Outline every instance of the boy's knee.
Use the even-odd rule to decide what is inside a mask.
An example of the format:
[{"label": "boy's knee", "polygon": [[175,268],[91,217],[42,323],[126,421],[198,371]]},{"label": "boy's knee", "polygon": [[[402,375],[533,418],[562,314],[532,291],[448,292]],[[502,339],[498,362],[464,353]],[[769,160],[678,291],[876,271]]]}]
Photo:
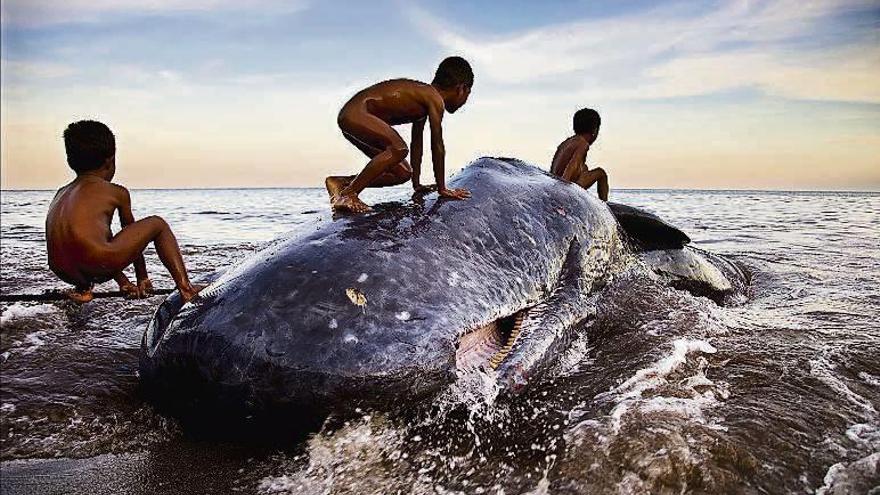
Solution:
[{"label": "boy's knee", "polygon": [[148,220],[153,228],[158,231],[162,231],[167,229],[170,227],[167,223],[163,218],[159,216],[154,215],[146,218],[145,220]]},{"label": "boy's knee", "polygon": [[387,148],[390,153],[395,161],[401,161],[405,159],[408,155],[409,151],[405,144],[400,143],[396,143],[391,145]]},{"label": "boy's knee", "polygon": [[595,169],[598,174],[600,178],[604,178],[607,179],[607,177],[608,177],[606,172],[603,168],[599,167],[598,167]]}]

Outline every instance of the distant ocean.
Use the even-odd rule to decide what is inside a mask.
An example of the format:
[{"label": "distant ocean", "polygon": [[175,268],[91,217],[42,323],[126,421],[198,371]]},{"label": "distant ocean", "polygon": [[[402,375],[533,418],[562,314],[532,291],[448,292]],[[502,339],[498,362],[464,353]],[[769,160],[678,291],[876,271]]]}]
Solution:
[{"label": "distant ocean", "polygon": [[[749,300],[741,306],[724,307],[679,291],[645,284],[619,285],[629,295],[626,306],[602,308],[591,336],[576,340],[551,381],[525,394],[517,404],[497,404],[474,397],[456,402],[448,393],[404,418],[367,410],[360,419],[328,423],[315,436],[267,445],[190,437],[139,397],[137,373],[140,337],[161,297],[140,301],[103,300],[81,307],[59,303],[0,304],[0,452],[2,493],[466,493],[865,493],[880,484],[880,202],[879,193],[612,190],[612,200],[651,210],[689,234],[695,245],[734,258],[752,275]],[[324,189],[245,189],[237,190],[133,190],[135,216],[160,215],[173,227],[194,280],[237,262],[289,230],[330,216]],[[47,268],[43,224],[53,191],[3,191],[0,230],[0,292],[10,294],[63,286]],[[146,256],[155,286],[173,286],[151,247]],[[404,198],[405,188],[367,192],[367,202]]]}]

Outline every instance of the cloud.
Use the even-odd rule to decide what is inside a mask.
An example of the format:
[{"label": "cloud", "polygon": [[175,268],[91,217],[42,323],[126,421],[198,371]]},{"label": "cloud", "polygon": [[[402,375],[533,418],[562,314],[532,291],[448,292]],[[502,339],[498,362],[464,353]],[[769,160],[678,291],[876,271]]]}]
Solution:
[{"label": "cloud", "polygon": [[[796,40],[817,35],[817,29],[837,16],[872,8],[872,2],[857,0],[812,1],[769,0],[756,2],[737,1],[724,3],[710,12],[695,12],[691,6],[680,4],[609,18],[576,20],[505,35],[477,35],[449,26],[441,19],[420,8],[409,8],[410,18],[444,48],[471,58],[480,74],[499,84],[560,85],[563,76],[589,89],[590,93],[609,97],[640,98],[690,96],[740,88],[756,88],[771,94],[798,99],[817,99],[877,102],[877,82],[880,71],[874,34],[869,34],[864,44],[842,49],[794,49]],[[816,57],[827,59],[817,64]]]},{"label": "cloud", "polygon": [[279,13],[291,13],[303,10],[308,6],[305,0],[145,0],[66,0],[62,2],[55,0],[5,0],[2,4],[2,23],[32,27],[63,23],[94,22],[108,15],[130,14],[128,15],[194,12],[260,10],[270,9]]},{"label": "cloud", "polygon": [[808,55],[802,54],[767,53],[756,51],[738,51],[716,54],[701,54],[673,59],[669,62],[646,71],[652,81],[649,85],[619,95],[634,98],[661,98],[705,94],[746,87],[760,90],[767,94],[801,100],[820,100],[880,103],[880,47],[869,47],[826,51]]},{"label": "cloud", "polygon": [[8,77],[13,77],[29,79],[53,79],[60,78],[72,75],[76,73],[76,69],[70,66],[64,64],[49,62],[23,61],[13,61],[4,59],[0,61],[0,72],[4,74],[4,79]]}]

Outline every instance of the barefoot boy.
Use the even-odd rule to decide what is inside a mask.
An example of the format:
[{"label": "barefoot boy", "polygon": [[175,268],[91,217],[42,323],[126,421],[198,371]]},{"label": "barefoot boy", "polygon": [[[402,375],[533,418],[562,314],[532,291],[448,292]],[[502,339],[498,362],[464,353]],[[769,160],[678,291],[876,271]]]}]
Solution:
[{"label": "barefoot boy", "polygon": [[598,113],[594,109],[585,108],[576,112],[573,119],[574,134],[559,145],[552,160],[551,173],[578,184],[586,190],[598,181],[598,194],[601,200],[607,201],[609,190],[607,174],[603,169],[599,167],[589,170],[585,162],[590,146],[597,138],[601,121]]},{"label": "barefoot boy", "polygon": [[[201,288],[190,284],[175,236],[163,219],[154,215],[135,222],[131,209],[129,192],[123,187],[109,182],[115,174],[115,137],[107,126],[99,122],[86,120],[70,124],[63,133],[68,164],[78,175],[73,181],[59,190],[50,206],[46,221],[46,236],[50,269],[63,280],[75,286],[69,297],[78,302],[84,303],[92,299],[92,284],[114,279],[127,297],[143,297],[152,289],[142,252],[149,243],[153,242],[160,259],[171,274],[184,301],[192,299]],[[118,209],[122,229],[115,235],[111,234],[110,226],[113,215]],[[133,262],[135,267],[137,286],[133,285],[122,271]]]},{"label": "barefoot boy", "polygon": [[[431,84],[407,79],[397,79],[380,82],[357,93],[344,105],[339,114],[338,123],[345,138],[371,159],[364,169],[358,176],[330,176],[325,181],[333,210],[365,212],[371,209],[357,197],[367,187],[383,187],[401,184],[411,179],[414,188],[418,193],[436,188],[440,196],[456,199],[466,199],[471,195],[466,189],[447,189],[445,183],[445,153],[441,123],[445,110],[452,114],[466,102],[471,91],[474,76],[470,64],[461,57],[449,57],[442,61]],[[436,186],[421,186],[420,181],[424,126],[427,119],[431,130],[431,149]],[[409,151],[404,140],[391,126],[412,122],[411,152],[411,167],[405,159]]]}]

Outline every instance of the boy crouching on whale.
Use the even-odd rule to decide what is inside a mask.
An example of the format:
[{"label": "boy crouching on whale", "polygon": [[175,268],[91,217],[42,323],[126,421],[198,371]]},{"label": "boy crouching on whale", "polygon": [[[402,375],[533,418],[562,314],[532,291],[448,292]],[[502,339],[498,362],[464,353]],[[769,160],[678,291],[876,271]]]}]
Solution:
[{"label": "boy crouching on whale", "polygon": [[608,200],[609,187],[607,173],[600,167],[589,170],[586,164],[586,157],[590,147],[597,138],[601,121],[599,114],[594,109],[584,108],[575,113],[573,120],[574,135],[568,138],[558,146],[553,158],[551,168],[551,173],[564,179],[578,184],[586,189],[598,182],[598,196],[604,201]]},{"label": "boy crouching on whale", "polygon": [[[76,178],[57,192],[50,206],[46,221],[46,237],[50,269],[60,278],[76,288],[67,294],[73,301],[84,303],[93,299],[92,284],[114,279],[127,297],[145,297],[152,289],[142,252],[149,243],[153,242],[159,257],[172,276],[184,301],[192,299],[201,288],[190,283],[175,236],[162,218],[153,215],[135,222],[131,209],[130,195],[126,188],[110,182],[115,174],[115,137],[108,127],[100,122],[84,120],[70,124],[63,134],[68,164],[77,174]],[[134,286],[122,271],[133,262],[138,283]],[[112,233],[110,227],[113,216],[117,210],[122,228],[116,235]]]},{"label": "boy crouching on whale", "polygon": [[[471,195],[466,189],[447,189],[445,183],[445,151],[442,133],[443,112],[455,113],[467,100],[473,84],[474,76],[470,64],[462,57],[449,57],[442,61],[431,84],[408,79],[396,79],[380,82],[357,93],[343,106],[338,117],[338,124],[345,138],[371,159],[358,176],[330,176],[325,181],[333,210],[365,212],[371,209],[357,197],[366,188],[398,185],[410,180],[416,192],[426,192],[436,188],[440,196],[455,199],[466,199]],[[423,133],[426,121],[430,124],[432,160],[436,186],[424,186],[420,184],[420,177],[423,143]],[[391,126],[412,123],[411,152],[411,165],[405,160],[409,151],[404,140]]]}]

